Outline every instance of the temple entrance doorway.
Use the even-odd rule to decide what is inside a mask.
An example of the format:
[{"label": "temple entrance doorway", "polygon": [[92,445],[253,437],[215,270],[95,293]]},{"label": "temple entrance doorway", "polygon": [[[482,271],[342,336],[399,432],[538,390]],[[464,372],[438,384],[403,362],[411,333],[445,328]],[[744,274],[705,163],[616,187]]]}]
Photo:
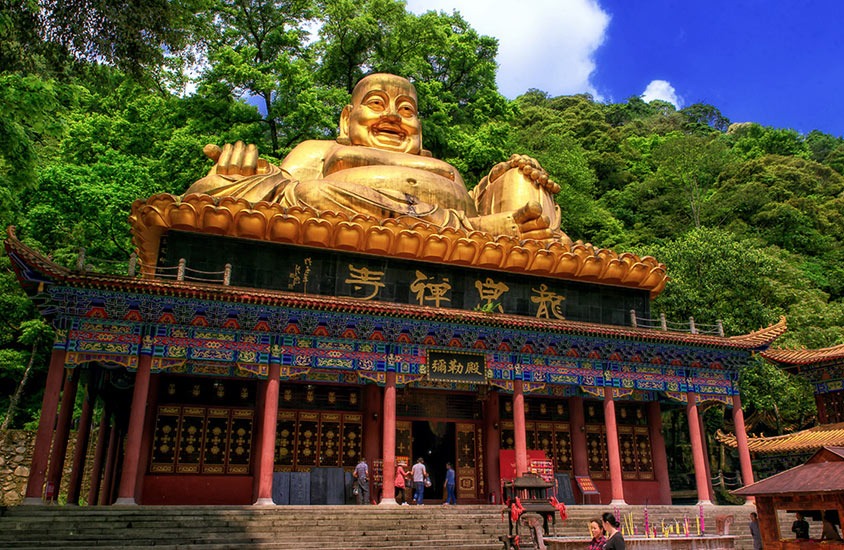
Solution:
[{"label": "temple entrance doorway", "polygon": [[456,422],[428,421],[412,421],[412,448],[413,452],[410,464],[411,468],[419,457],[423,458],[431,481],[433,485],[425,490],[425,499],[442,502],[445,496],[443,487],[447,463],[455,464],[456,450]]}]

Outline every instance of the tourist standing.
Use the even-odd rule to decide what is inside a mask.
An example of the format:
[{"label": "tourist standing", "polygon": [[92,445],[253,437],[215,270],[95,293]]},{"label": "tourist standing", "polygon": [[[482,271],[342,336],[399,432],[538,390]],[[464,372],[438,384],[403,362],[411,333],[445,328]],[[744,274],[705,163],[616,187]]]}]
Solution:
[{"label": "tourist standing", "polygon": [[396,499],[397,503],[401,505],[408,505],[406,494],[405,495],[406,479],[409,473],[404,469],[408,464],[404,461],[399,461],[396,470],[394,483]]},{"label": "tourist standing", "polygon": [[796,512],[796,519],[793,523],[791,529],[795,534],[796,539],[802,540],[809,539],[809,526],[808,522],[804,518],[803,512]]},{"label": "tourist standing", "polygon": [[607,512],[602,515],[602,524],[603,528],[606,533],[606,540],[603,546],[603,550],[626,550],[625,542],[621,533],[618,529],[620,524],[612,513]]},{"label": "tourist standing", "polygon": [[360,461],[355,468],[353,475],[355,480],[353,484],[354,488],[358,491],[355,492],[357,504],[369,504],[368,466],[365,457],[361,457]]},{"label": "tourist standing", "polygon": [[456,505],[456,495],[455,491],[456,487],[456,474],[451,463],[446,463],[446,471],[444,487],[446,491],[446,499],[443,505]]},{"label": "tourist standing", "polygon": [[428,478],[428,474],[422,457],[419,457],[412,468],[412,476],[414,484],[414,499],[417,505],[423,505],[425,483]]},{"label": "tourist standing", "polygon": [[603,531],[601,519],[592,519],[589,523],[589,527],[592,538],[588,550],[603,550],[606,539]]},{"label": "tourist standing", "polygon": [[751,512],[750,515],[751,520],[749,526],[750,531],[753,541],[753,550],[761,550],[763,549],[760,529],[758,521],[758,517],[756,512]]}]

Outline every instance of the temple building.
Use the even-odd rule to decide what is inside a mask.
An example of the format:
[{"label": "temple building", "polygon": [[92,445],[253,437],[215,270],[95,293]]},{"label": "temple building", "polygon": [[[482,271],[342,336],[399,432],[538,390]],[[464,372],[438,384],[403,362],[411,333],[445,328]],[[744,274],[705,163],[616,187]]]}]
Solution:
[{"label": "temple building", "polygon": [[[767,476],[799,465],[824,447],[844,447],[844,344],[832,347],[817,349],[768,349],[760,355],[767,361],[794,375],[804,378],[812,385],[817,409],[819,425],[780,436],[752,436],[747,438],[748,451],[756,458],[756,472]],[[718,433],[718,441],[737,449],[739,444],[735,434]]]},{"label": "temple building", "polygon": [[[77,433],[77,450],[87,445],[95,399],[104,407],[93,458],[75,457],[67,501],[78,502],[83,471],[93,472],[87,503],[195,504],[272,502],[274,472],[351,471],[362,455],[375,463],[376,496],[390,502],[395,457],[424,457],[434,476],[448,461],[456,465],[459,502],[500,502],[501,479],[529,471],[537,451],[571,482],[577,503],[583,498],[574,478],[589,478],[603,503],[672,503],[660,412],[666,407],[684,407],[687,411],[699,501],[713,501],[698,405],[712,399],[732,406],[737,427],[743,424],[737,382],[739,369],[785,330],[785,321],[737,338],[633,326],[635,320],[650,317],[649,301],[666,283],[665,267],[653,260],[578,244],[539,244],[455,230],[447,239],[424,223],[335,215],[265,204],[259,209],[242,200],[158,195],[133,205],[133,233],[141,263],[140,276],[107,275],[63,268],[21,242],[10,228],[5,245],[23,287],[57,329],[26,501],[56,500],[76,392],[87,395]],[[752,481],[747,446],[739,440],[743,478]],[[499,456],[512,449],[512,471],[502,472]]]},{"label": "temple building", "polygon": [[[375,73],[360,80],[342,111],[337,139],[301,142],[276,166],[259,157],[257,146],[240,142],[203,149],[216,164],[182,196],[162,194],[134,202],[130,217],[140,276],[112,276],[62,268],[23,244],[10,229],[5,245],[23,287],[57,330],[27,492],[27,502],[56,499],[76,391],[86,392],[76,449],[87,447],[95,399],[104,407],[93,460],[89,504],[343,503],[348,475],[363,456],[370,460],[372,493],[379,502],[394,503],[396,458],[424,459],[435,482],[428,495],[438,499],[447,461],[454,465],[459,503],[501,502],[502,482],[533,471],[558,480],[575,502],[671,504],[671,489],[661,416],[664,407],[686,408],[692,463],[699,502],[713,501],[699,403],[712,400],[731,405],[740,438],[744,431],[737,381],[740,369],[785,331],[785,320],[750,334],[726,338],[720,331],[671,331],[665,322],[649,329],[650,302],[667,284],[666,267],[653,258],[612,251],[573,241],[563,232],[556,195],[561,189],[535,159],[519,153],[496,165],[469,190],[456,168],[424,150],[414,84],[399,76]],[[85,452],[75,458],[67,502],[79,502]],[[738,440],[743,478],[753,481],[746,441]]]}]

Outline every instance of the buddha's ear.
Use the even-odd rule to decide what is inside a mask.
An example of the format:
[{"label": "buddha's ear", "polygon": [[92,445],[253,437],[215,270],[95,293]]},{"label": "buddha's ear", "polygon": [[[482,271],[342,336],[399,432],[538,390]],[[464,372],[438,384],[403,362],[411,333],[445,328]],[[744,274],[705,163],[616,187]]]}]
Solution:
[{"label": "buddha's ear", "polygon": [[341,113],[340,119],[339,130],[339,135],[338,139],[349,139],[349,128],[351,112],[353,107],[350,103],[344,107]]}]

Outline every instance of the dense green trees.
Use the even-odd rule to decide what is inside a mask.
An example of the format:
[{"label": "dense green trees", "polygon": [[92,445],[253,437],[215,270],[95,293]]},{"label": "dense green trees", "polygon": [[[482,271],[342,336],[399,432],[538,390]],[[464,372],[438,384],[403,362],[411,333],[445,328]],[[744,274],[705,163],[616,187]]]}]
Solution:
[{"label": "dense green trees", "polygon": [[[4,0],[0,12],[0,223],[17,225],[22,236],[58,261],[71,266],[80,247],[87,248],[88,261],[103,270],[126,259],[131,249],[126,219],[132,200],[160,192],[180,193],[211,165],[201,154],[202,145],[240,140],[257,143],[265,154],[279,159],[300,140],[335,136],[338,114],[356,80],[369,71],[395,72],[415,80],[419,93],[425,147],[458,167],[472,186],[495,164],[515,151],[536,157],[563,187],[558,197],[565,231],[575,238],[618,250],[652,254],[668,265],[671,282],[652,308],[675,322],[692,316],[705,325],[721,319],[729,335],[751,331],[787,315],[790,329],[781,344],[820,347],[844,342],[844,198],[844,139],[816,131],[803,135],[792,130],[731,123],[714,105],[695,104],[678,111],[669,103],[633,98],[618,104],[602,104],[585,95],[555,97],[531,89],[512,102],[500,96],[495,84],[497,39],[479,34],[459,13],[410,14],[400,0],[160,0],[141,4],[92,0],[59,3]],[[0,410],[5,410],[23,381],[25,385],[12,425],[22,425],[36,416],[49,334],[14,280],[8,258],[0,256]],[[812,414],[807,388],[763,366],[748,370],[742,381],[747,404],[777,414],[784,425],[798,425]],[[183,93],[192,78],[191,93]]]}]

